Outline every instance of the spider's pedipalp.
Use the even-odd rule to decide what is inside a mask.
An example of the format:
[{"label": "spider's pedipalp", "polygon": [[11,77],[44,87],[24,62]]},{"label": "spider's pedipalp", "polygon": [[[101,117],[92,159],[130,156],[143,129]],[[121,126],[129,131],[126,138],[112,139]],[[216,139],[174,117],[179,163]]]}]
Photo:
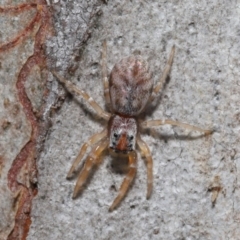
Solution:
[{"label": "spider's pedipalp", "polygon": [[169,74],[173,61],[173,59],[175,51],[175,45],[173,45],[169,58],[163,72],[163,74],[159,81],[154,88],[152,92],[151,100],[155,100],[154,99],[162,88],[164,83],[166,80]]},{"label": "spider's pedipalp", "polygon": [[108,138],[103,138],[99,143],[99,144],[92,149],[87,158],[83,168],[77,180],[77,182],[74,189],[73,198],[77,198],[76,197],[84,183],[85,183],[89,175],[90,171],[95,164],[96,164],[99,157],[102,152],[108,145]]},{"label": "spider's pedipalp", "polygon": [[83,144],[79,153],[72,165],[67,175],[67,179],[72,178],[73,174],[75,173],[80,162],[86,152],[87,148],[92,145],[93,145],[107,136],[107,129],[104,129],[102,132],[95,134],[88,139],[88,141]]},{"label": "spider's pedipalp", "polygon": [[135,151],[131,151],[133,152],[130,152],[128,156],[129,156],[129,170],[120,188],[118,195],[115,199],[110,208],[109,207],[109,211],[113,211],[125,196],[136,174],[136,165],[137,155]]},{"label": "spider's pedipalp", "polygon": [[157,126],[164,125],[168,124],[173,126],[177,126],[188,129],[192,131],[195,131],[204,132],[204,135],[208,135],[213,133],[213,130],[208,130],[197,127],[189,124],[183,123],[169,119],[165,119],[167,120],[148,120],[141,123],[141,126],[144,128],[154,127]]},{"label": "spider's pedipalp", "polygon": [[149,199],[152,191],[153,183],[153,162],[150,150],[147,144],[138,136],[137,139],[137,143],[141,151],[142,152],[146,159],[147,171],[147,199]]},{"label": "spider's pedipalp", "polygon": [[70,92],[74,92],[81,96],[89,103],[99,116],[107,120],[110,118],[111,114],[105,111],[94,101],[92,97],[91,97],[83,90],[79,89],[73,84],[69,81],[65,79],[60,76],[54,71],[52,71],[52,73],[59,81],[65,85]]}]

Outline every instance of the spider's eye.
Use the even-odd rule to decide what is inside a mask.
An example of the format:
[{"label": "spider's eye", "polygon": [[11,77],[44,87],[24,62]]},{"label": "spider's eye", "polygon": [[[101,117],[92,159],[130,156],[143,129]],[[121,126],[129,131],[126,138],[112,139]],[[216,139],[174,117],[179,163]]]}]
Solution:
[{"label": "spider's eye", "polygon": [[133,140],[134,137],[132,136],[134,135],[130,135],[129,138],[129,140]]}]

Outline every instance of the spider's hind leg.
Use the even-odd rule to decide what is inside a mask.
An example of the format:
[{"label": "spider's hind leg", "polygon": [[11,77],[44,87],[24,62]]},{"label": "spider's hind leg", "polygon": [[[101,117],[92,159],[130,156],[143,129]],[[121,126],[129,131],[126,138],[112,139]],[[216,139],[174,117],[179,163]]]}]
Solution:
[{"label": "spider's hind leg", "polygon": [[151,100],[154,100],[157,95],[162,88],[170,72],[173,61],[173,59],[175,51],[175,45],[173,45],[169,58],[163,72],[163,74],[159,81],[153,89],[152,93]]},{"label": "spider's hind leg", "polygon": [[99,116],[108,121],[111,116],[111,114],[103,110],[99,105],[99,104],[94,101],[93,98],[88,95],[85,91],[78,88],[73,84],[69,81],[60,76],[57,72],[53,71],[50,72],[61,82],[61,83],[65,85],[68,91],[72,93],[75,93],[80,96],[83,97],[84,100],[87,101],[96,112]]},{"label": "spider's hind leg", "polygon": [[107,107],[108,107],[112,104],[110,104],[109,85],[108,77],[107,66],[107,44],[106,39],[104,42],[103,40],[102,51],[102,57],[101,61],[102,71],[102,76],[104,88],[104,94]]}]

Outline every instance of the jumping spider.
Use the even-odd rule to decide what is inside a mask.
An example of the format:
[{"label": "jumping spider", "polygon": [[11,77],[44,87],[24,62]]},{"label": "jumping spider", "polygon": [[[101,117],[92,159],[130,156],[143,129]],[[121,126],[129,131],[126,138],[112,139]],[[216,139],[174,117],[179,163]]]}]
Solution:
[{"label": "jumping spider", "polygon": [[105,111],[84,91],[79,89],[74,85],[60,76],[54,71],[52,72],[67,88],[70,91],[80,95],[89,103],[99,116],[108,121],[108,125],[102,132],[95,134],[84,143],[66,178],[71,178],[75,172],[88,147],[91,146],[92,148],[86,159],[83,169],[79,175],[74,189],[73,198],[75,198],[81,189],[88,177],[89,173],[93,166],[97,164],[100,154],[107,148],[116,153],[125,154],[128,158],[129,170],[121,186],[118,194],[109,209],[110,212],[118,205],[125,196],[136,173],[136,163],[137,159],[136,148],[137,144],[146,159],[147,171],[147,200],[150,196],[152,191],[153,175],[153,163],[151,154],[148,145],[141,139],[139,130],[142,128],[147,128],[167,124],[181,127],[196,131],[202,132],[206,135],[210,134],[212,130],[206,130],[187,124],[174,121],[169,119],[165,120],[149,120],[141,122],[138,119],[138,115],[143,112],[147,105],[156,97],[169,74],[174,55],[175,47],[173,46],[162,77],[154,87],[152,77],[149,71],[148,63],[139,56],[131,56],[123,59],[113,67],[108,80],[106,57],[107,50],[106,41],[104,41],[102,55],[102,67],[104,90],[105,99],[108,106],[110,104],[111,113]]}]

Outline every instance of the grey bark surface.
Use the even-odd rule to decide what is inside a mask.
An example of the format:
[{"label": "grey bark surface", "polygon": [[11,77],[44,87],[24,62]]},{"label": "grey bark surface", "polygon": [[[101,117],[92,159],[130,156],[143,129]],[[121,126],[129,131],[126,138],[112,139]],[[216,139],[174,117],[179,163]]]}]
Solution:
[{"label": "grey bark surface", "polygon": [[[67,96],[63,106],[52,119],[53,125],[38,163],[39,176],[38,183],[38,194],[33,203],[32,212],[32,223],[27,240],[44,239],[238,239],[240,235],[239,222],[240,211],[239,170],[240,165],[239,128],[239,94],[240,90],[239,77],[240,46],[239,41],[239,1],[185,1],[113,1],[93,7],[96,2],[69,1],[65,4],[61,1],[52,4],[55,16],[56,35],[48,44],[48,55],[54,60],[50,62],[50,67],[57,70],[80,88],[85,90],[104,108],[104,101],[100,61],[102,41],[107,38],[108,48],[108,71],[122,58],[134,53],[140,53],[150,64],[155,83],[160,78],[171,48],[175,43],[176,51],[169,81],[161,93],[161,97],[153,111],[147,111],[146,119],[158,119],[169,118],[206,128],[216,128],[216,132],[211,136],[192,139],[187,130],[165,126],[143,134],[143,138],[148,144],[151,150],[154,162],[154,186],[151,198],[146,201],[146,166],[139,152],[136,178],[126,197],[115,211],[109,213],[108,208],[116,196],[124,175],[115,172],[111,166],[113,160],[107,152],[78,199],[72,200],[73,189],[76,179],[66,181],[66,175],[82,144],[93,134],[100,131],[107,125],[103,120],[97,119],[92,109],[80,98]],[[81,44],[83,35],[88,27],[91,31],[91,37],[82,48]],[[67,71],[79,54],[81,56],[73,75]],[[102,14],[94,12],[96,19],[92,25],[88,26],[90,15],[98,8]]]}]

